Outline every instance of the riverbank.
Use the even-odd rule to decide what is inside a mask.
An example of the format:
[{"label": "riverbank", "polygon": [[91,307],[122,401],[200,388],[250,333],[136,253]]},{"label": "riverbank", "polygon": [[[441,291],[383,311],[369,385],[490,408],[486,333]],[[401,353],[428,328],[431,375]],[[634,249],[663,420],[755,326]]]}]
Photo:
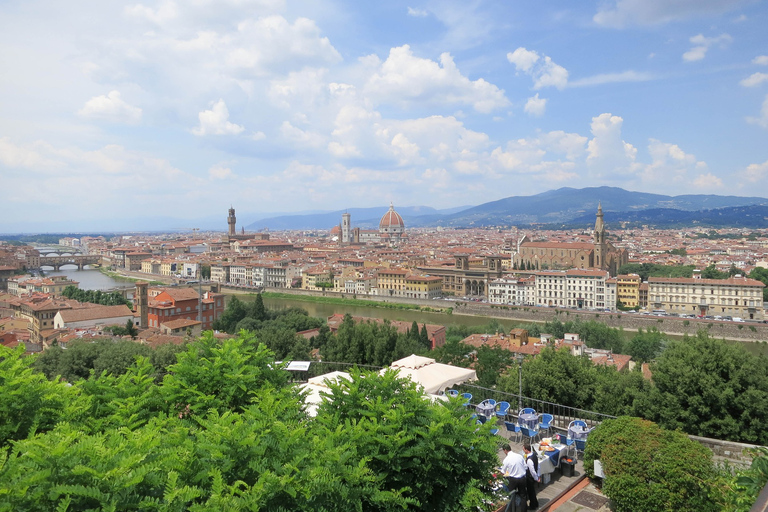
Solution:
[{"label": "riverbank", "polygon": [[[713,321],[698,319],[684,319],[676,317],[660,317],[622,312],[611,313],[553,308],[508,306],[468,301],[435,301],[401,298],[389,298],[374,296],[357,297],[353,299],[343,296],[348,294],[302,290],[279,289],[278,294],[299,301],[315,302],[330,301],[340,301],[328,303],[353,306],[362,305],[385,308],[398,304],[404,309],[430,308],[434,312],[442,312],[453,315],[477,316],[521,322],[532,322],[543,323],[558,318],[563,322],[577,318],[584,321],[595,320],[610,326],[630,332],[655,328],[671,336],[695,335],[702,328],[714,337],[745,343],[768,343],[768,324]],[[221,292],[229,294],[232,289],[227,287]],[[433,303],[440,302],[440,307]],[[255,293],[251,290],[244,293]]]}]

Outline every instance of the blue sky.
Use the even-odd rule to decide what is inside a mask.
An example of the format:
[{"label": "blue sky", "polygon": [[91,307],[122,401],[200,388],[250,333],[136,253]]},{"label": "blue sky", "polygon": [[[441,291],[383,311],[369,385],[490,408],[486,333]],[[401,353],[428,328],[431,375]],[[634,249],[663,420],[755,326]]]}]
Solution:
[{"label": "blue sky", "polygon": [[695,192],[768,197],[768,3],[748,0],[464,1],[399,2],[240,0],[79,1],[5,0],[0,11],[0,181],[5,194],[0,206],[0,231],[26,231],[54,225],[74,230],[126,226],[125,216],[194,220],[225,215],[231,203],[245,223],[262,212],[287,212],[387,205],[450,207],[542,192],[554,188],[605,185],[673,195]]}]

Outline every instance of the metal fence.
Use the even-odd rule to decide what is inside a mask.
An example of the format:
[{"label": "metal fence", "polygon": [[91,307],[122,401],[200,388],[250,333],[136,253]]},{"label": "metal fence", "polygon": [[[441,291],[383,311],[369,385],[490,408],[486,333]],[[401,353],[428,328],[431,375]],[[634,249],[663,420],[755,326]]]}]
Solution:
[{"label": "metal fence", "polygon": [[[516,422],[519,409],[527,407],[533,408],[539,414],[551,414],[553,418],[551,429],[565,433],[571,421],[576,420],[584,420],[590,429],[598,425],[604,420],[616,418],[613,416],[544,401],[471,384],[465,383],[454,388],[460,393],[468,393],[473,394],[469,404],[473,407],[487,399],[493,399],[497,402],[505,401],[510,404],[507,416],[507,421]],[[310,378],[335,371],[343,371],[348,372],[355,367],[367,371],[380,371],[382,367],[370,365],[364,365],[351,363],[312,361],[307,370],[303,371],[292,371],[294,382],[305,382]]]},{"label": "metal fence", "polygon": [[606,419],[614,419],[615,416],[608,415],[545,401],[470,384],[462,384],[454,388],[460,393],[470,393],[472,397],[469,405],[474,406],[487,399],[492,399],[498,402],[505,401],[510,404],[507,415],[506,421],[516,422],[519,409],[529,407],[534,409],[537,414],[550,414],[554,417],[551,426],[554,430],[566,433],[570,422],[574,420],[584,420],[590,429],[598,425]]}]

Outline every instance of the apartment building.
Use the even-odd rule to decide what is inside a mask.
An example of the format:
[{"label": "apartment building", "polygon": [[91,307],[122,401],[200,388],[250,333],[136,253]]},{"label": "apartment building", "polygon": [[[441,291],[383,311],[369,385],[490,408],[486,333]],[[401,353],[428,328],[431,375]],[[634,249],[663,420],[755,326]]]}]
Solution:
[{"label": "apartment building", "polygon": [[528,278],[509,276],[505,276],[489,283],[488,291],[490,303],[512,305],[532,305],[532,299],[529,303],[528,293],[532,280]]},{"label": "apartment building", "polygon": [[541,306],[574,308],[579,309],[586,309],[615,310],[616,304],[616,280],[609,281],[609,275],[607,271],[592,269],[572,269],[567,271],[543,271],[535,273],[535,304]]},{"label": "apartment building", "polygon": [[421,275],[411,274],[408,270],[402,269],[382,269],[377,272],[377,282],[378,294],[384,296],[425,299],[430,299],[441,296],[443,285],[443,278],[438,276]]},{"label": "apartment building", "polygon": [[650,308],[664,310],[668,313],[681,314],[730,316],[753,320],[764,320],[762,292],[765,285],[760,281],[743,277],[736,277],[724,280],[693,278],[667,278],[651,277],[648,281],[649,286],[648,299]]},{"label": "apartment building", "polygon": [[640,286],[642,283],[642,279],[636,274],[625,274],[616,276],[617,288],[617,298],[624,306],[633,308],[639,306],[640,302]]}]

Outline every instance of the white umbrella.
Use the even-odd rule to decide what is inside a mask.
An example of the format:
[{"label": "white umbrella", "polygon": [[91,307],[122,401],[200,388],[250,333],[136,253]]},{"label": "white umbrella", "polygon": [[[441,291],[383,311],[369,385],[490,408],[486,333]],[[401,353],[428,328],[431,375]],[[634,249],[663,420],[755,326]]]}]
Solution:
[{"label": "white umbrella", "polygon": [[440,391],[464,382],[477,379],[475,370],[439,363],[433,359],[414,354],[392,363],[390,367],[398,372],[400,377],[407,378],[423,386],[426,393],[436,394]]},{"label": "white umbrella", "polygon": [[314,418],[317,412],[317,408],[324,398],[320,393],[330,391],[329,382],[335,382],[340,378],[352,380],[350,373],[339,371],[335,371],[329,373],[310,378],[307,383],[300,385],[300,388],[309,392],[304,400],[307,405],[307,413]]}]

